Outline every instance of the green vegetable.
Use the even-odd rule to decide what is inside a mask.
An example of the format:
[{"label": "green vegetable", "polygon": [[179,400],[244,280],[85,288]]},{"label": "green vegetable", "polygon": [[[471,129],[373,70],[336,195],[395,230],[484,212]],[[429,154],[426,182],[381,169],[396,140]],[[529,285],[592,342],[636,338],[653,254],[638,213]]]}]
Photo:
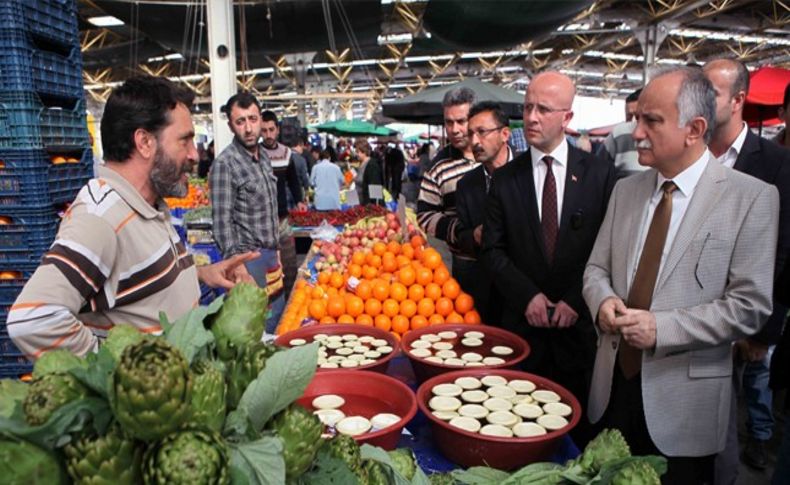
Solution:
[{"label": "green vegetable", "polygon": [[360,476],[362,467],[362,460],[359,446],[351,436],[339,434],[327,441],[324,448],[330,456],[339,459],[345,463],[354,474]]},{"label": "green vegetable", "polygon": [[216,433],[193,430],[188,430],[172,434],[160,442],[153,445],[146,450],[143,460],[143,477],[146,484],[183,484],[187,485],[210,484],[230,484],[230,472],[228,448],[220,436]]},{"label": "green vegetable", "polygon": [[67,483],[66,476],[60,464],[52,454],[38,447],[24,441],[15,441],[8,439],[0,439],[0,475],[2,483],[9,485],[58,485]]},{"label": "green vegetable", "polygon": [[124,429],[133,437],[145,441],[156,441],[177,430],[189,419],[192,409],[190,405],[192,394],[192,376],[186,360],[179,351],[160,338],[142,341],[125,349],[112,377],[111,400],[114,415]]},{"label": "green vegetable", "polygon": [[417,467],[414,455],[410,449],[404,448],[400,448],[388,452],[395,470],[397,472],[409,481],[411,481],[414,476]]},{"label": "green vegetable", "polygon": [[240,349],[236,359],[228,363],[228,373],[227,404],[229,409],[235,409],[237,406],[244,392],[252,381],[256,379],[260,373],[265,367],[268,359],[278,351],[276,346],[260,342],[250,346],[245,346]]},{"label": "green vegetable", "polygon": [[230,290],[221,309],[212,324],[211,329],[216,341],[218,354],[223,361],[229,361],[235,358],[241,347],[252,345],[259,342],[264,331],[267,311],[268,299],[266,291],[252,284],[240,283]]},{"label": "green vegetable", "polygon": [[0,379],[0,417],[8,418],[12,417],[21,406],[28,392],[29,385],[21,381],[14,379]]},{"label": "green vegetable", "polygon": [[40,377],[46,374],[57,373],[65,373],[74,368],[86,366],[85,361],[68,350],[62,349],[48,351],[43,353],[35,363],[33,369],[33,377]]},{"label": "green vegetable", "polygon": [[591,478],[595,476],[607,462],[631,456],[630,448],[621,433],[615,429],[605,429],[589,442],[584,451],[581,455],[567,464],[565,473],[575,476]]},{"label": "green vegetable", "polygon": [[360,478],[361,483],[365,485],[390,485],[393,481],[390,470],[386,466],[375,460],[363,460],[362,467],[362,472]]},{"label": "green vegetable", "polygon": [[220,432],[225,421],[226,409],[226,386],[223,373],[216,362],[203,360],[196,363],[192,366],[193,376],[193,387],[191,403],[192,413],[191,422],[215,432]]},{"label": "green vegetable", "polygon": [[131,325],[123,324],[116,325],[110,329],[106,338],[102,346],[108,350],[114,358],[116,362],[120,360],[122,354],[126,347],[140,342],[150,337],[141,332],[136,328]]},{"label": "green vegetable", "polygon": [[635,460],[627,463],[618,469],[611,478],[610,485],[660,485],[661,481],[659,475],[653,467],[644,460]]},{"label": "green vegetable", "polygon": [[283,443],[283,455],[286,467],[286,477],[289,481],[295,479],[307,471],[310,467],[318,450],[323,443],[321,436],[324,426],[318,418],[303,407],[294,403],[275,416],[269,424],[269,428],[274,430]]},{"label": "green vegetable", "polygon": [[124,436],[117,425],[108,430],[106,435],[83,438],[66,445],[63,450],[66,457],[66,465],[69,475],[75,484],[80,485],[133,485],[141,481],[141,465],[142,449],[132,440]]},{"label": "green vegetable", "polygon": [[44,424],[57,409],[64,405],[87,396],[89,391],[72,375],[65,373],[51,373],[33,379],[23,403],[23,408],[26,422],[34,427]]},{"label": "green vegetable", "polygon": [[456,485],[457,481],[453,477],[451,473],[435,473],[428,476],[431,485]]}]

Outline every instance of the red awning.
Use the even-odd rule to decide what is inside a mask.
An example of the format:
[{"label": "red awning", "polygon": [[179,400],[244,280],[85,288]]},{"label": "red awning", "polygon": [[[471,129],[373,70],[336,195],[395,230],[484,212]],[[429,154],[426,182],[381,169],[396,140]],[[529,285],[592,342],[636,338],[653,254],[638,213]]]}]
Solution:
[{"label": "red awning", "polygon": [[765,127],[783,122],[778,118],[777,110],[782,104],[785,89],[790,81],[790,70],[772,67],[763,67],[750,73],[750,88],[746,100],[746,104],[744,108],[744,119],[751,125],[761,124]]}]

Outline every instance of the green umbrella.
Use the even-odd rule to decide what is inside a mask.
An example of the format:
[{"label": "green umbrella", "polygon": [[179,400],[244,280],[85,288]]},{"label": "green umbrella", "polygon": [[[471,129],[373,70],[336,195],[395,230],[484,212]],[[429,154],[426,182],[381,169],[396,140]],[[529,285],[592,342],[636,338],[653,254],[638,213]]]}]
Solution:
[{"label": "green umbrella", "polygon": [[368,122],[359,120],[337,120],[339,121],[328,122],[311,126],[320,132],[325,132],[341,136],[355,136],[359,135],[376,136],[393,136],[399,133],[394,130]]}]

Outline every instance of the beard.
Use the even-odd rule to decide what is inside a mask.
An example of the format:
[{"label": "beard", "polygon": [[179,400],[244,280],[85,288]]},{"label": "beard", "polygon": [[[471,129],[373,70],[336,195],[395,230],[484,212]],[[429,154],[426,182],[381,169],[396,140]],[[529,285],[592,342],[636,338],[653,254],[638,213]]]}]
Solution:
[{"label": "beard", "polygon": [[167,156],[161,148],[158,148],[154,158],[153,167],[149,177],[152,186],[157,194],[161,197],[172,197],[181,198],[186,196],[188,192],[188,182],[181,182],[182,175],[191,171],[192,164],[188,162],[179,167],[177,162],[173,159]]}]

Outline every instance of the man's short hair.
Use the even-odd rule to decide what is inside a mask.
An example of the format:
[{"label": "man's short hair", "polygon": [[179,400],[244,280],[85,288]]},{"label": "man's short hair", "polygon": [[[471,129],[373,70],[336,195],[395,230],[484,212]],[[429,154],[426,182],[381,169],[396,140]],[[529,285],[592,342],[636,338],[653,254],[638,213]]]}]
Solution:
[{"label": "man's short hair", "polygon": [[355,143],[355,149],[359,152],[361,152],[369,156],[371,155],[371,151],[372,151],[371,147],[367,140],[362,139],[358,139]]},{"label": "man's short hair", "polygon": [[220,109],[229,117],[233,107],[237,106],[242,109],[246,109],[253,105],[257,107],[260,113],[261,108],[260,104],[255,96],[249,92],[245,91],[242,91],[230,97],[226,104]]},{"label": "man's short hair", "polygon": [[278,123],[278,119],[276,114],[272,111],[270,110],[266,110],[262,112],[261,117],[261,121],[266,122],[273,122],[276,124]]},{"label": "man's short hair", "polygon": [[681,73],[683,77],[676,102],[678,113],[678,123],[681,128],[689,123],[694,117],[703,117],[707,123],[707,128],[703,138],[706,144],[709,143],[715,128],[716,96],[714,87],[701,69],[693,67],[663,67],[653,71],[652,80],[662,76],[675,73]]},{"label": "man's short hair", "polygon": [[625,102],[628,103],[637,102],[642,91],[642,88],[640,88],[630,94],[626,97]]},{"label": "man's short hair", "polygon": [[727,63],[736,69],[736,76],[730,88],[730,94],[732,96],[741,91],[748,94],[750,83],[750,74],[745,64],[737,59],[723,58],[719,58],[708,61],[708,64],[717,61],[722,61]]},{"label": "man's short hair", "polygon": [[785,88],[783,100],[783,104],[782,105],[785,110],[790,110],[790,83],[789,81]]},{"label": "man's short hair", "polygon": [[472,118],[478,114],[485,112],[490,112],[496,122],[500,127],[509,126],[509,118],[505,113],[500,103],[492,101],[482,101],[473,105],[469,112],[468,119]]},{"label": "man's short hair", "polygon": [[105,159],[120,162],[130,158],[135,148],[134,134],[136,130],[143,129],[157,136],[170,122],[169,114],[179,103],[190,109],[194,99],[194,93],[189,89],[182,87],[163,77],[145,76],[138,76],[127,79],[120,87],[113,90],[106,103],[101,123],[101,138]]},{"label": "man's short hair", "polygon": [[466,87],[457,87],[447,92],[444,96],[442,104],[442,108],[464,104],[474,105],[476,98],[474,91]]}]

